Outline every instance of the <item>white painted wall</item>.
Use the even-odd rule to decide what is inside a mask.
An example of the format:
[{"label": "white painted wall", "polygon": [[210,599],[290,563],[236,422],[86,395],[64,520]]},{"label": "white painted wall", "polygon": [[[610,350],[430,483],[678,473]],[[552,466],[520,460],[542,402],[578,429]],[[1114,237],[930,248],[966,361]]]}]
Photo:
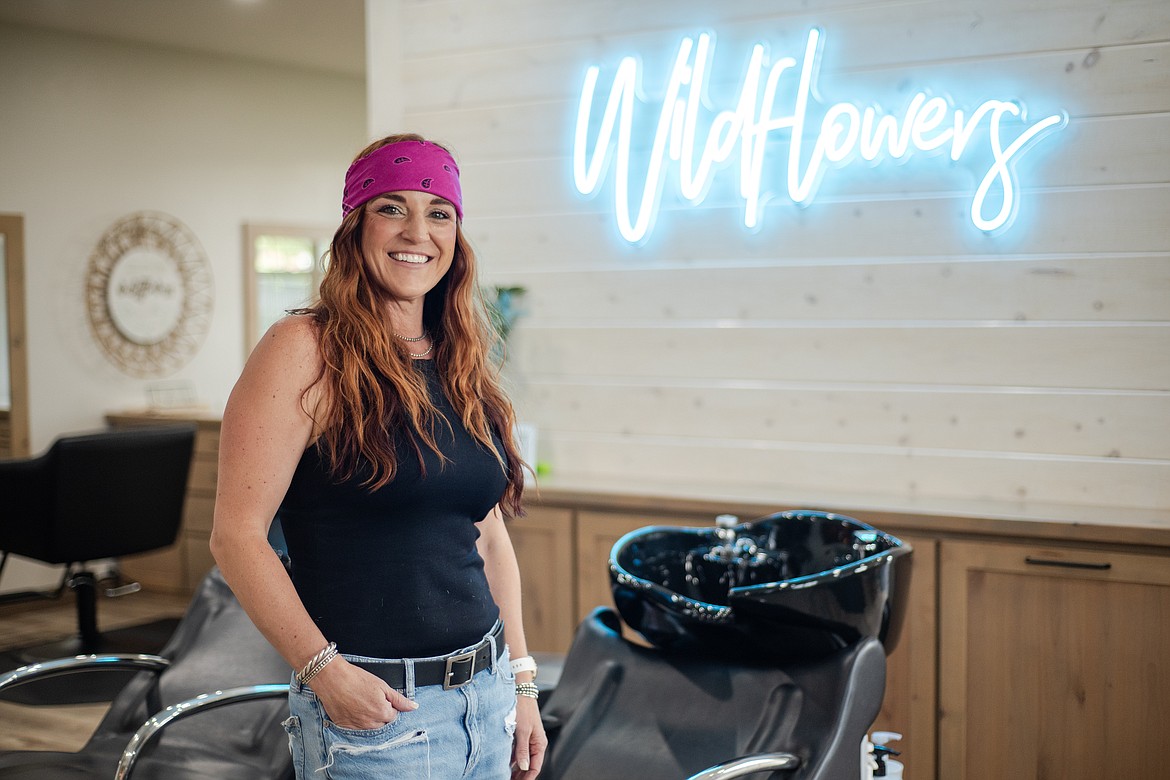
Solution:
[{"label": "white painted wall", "polygon": [[365,138],[364,84],[362,80],[13,27],[0,27],[0,211],[25,214],[32,447],[37,452],[62,432],[101,426],[105,411],[144,406],[146,381],[125,376],[104,358],[88,331],[81,286],[88,258],[101,234],[117,219],[137,210],[157,210],[174,216],[194,231],[210,260],[215,286],[215,312],[210,332],[199,354],[172,378],[193,381],[199,399],[215,411],[221,408],[243,363],[242,224],[247,221],[330,224],[337,218],[341,173]]},{"label": "white painted wall", "polygon": [[118,218],[139,210],[160,210],[180,220],[196,234],[209,259],[215,286],[215,307],[210,332],[195,358],[170,378],[191,381],[198,399],[215,412],[221,409],[243,363],[242,226],[247,221],[282,224],[331,224],[337,219],[341,177],[352,155],[365,144],[365,84],[359,79],[0,25],[0,211],[24,214],[32,449],[41,452],[58,434],[101,427],[107,411],[145,406],[149,381],[128,377],[107,361],[89,333],[82,290],[88,257],[102,233]]},{"label": "white painted wall", "polygon": [[[489,281],[527,286],[528,315],[515,330],[510,363],[520,415],[540,427],[540,451],[556,482],[649,491],[750,493],[792,504],[946,506],[973,501],[1010,510],[1049,504],[1129,508],[1163,517],[1170,506],[1170,100],[1170,7],[1163,0],[1046,2],[917,0],[712,3],[698,0],[497,0],[366,0],[370,135],[412,129],[453,145],[462,166],[469,232]],[[825,99],[900,105],[911,89],[932,88],[969,108],[990,97],[1022,98],[1036,115],[1064,109],[1070,125],[1025,158],[1021,217],[1010,231],[991,238],[971,228],[966,215],[978,177],[938,159],[827,178],[819,200],[805,210],[773,199],[757,234],[742,230],[740,202],[724,193],[713,208],[696,211],[668,195],[651,241],[635,249],[619,240],[612,215],[612,183],[591,201],[573,192],[569,143],[585,66],[602,64],[606,86],[621,55],[641,55],[646,96],[658,97],[680,38],[714,30],[720,95],[735,86],[753,41],[800,59],[805,32],[815,24],[827,34],[820,83]]]}]

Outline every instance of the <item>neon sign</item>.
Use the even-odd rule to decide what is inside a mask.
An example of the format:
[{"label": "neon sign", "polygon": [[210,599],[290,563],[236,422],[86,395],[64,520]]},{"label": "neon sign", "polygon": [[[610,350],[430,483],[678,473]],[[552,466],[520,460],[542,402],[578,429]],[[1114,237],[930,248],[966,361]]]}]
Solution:
[{"label": "neon sign", "polygon": [[[699,113],[706,100],[714,43],[709,33],[682,40],[671,70],[644,166],[645,174],[636,205],[631,199],[634,182],[632,159],[634,114],[638,102],[639,62],[632,56],[620,60],[599,123],[591,122],[600,67],[588,67],[580,97],[573,146],[573,173],[576,189],[584,195],[596,195],[612,166],[616,215],[620,234],[631,243],[642,243],[651,233],[670,166],[675,164],[680,197],[695,206],[703,202],[720,165],[739,152],[739,194],[744,202],[744,225],[753,230],[761,225],[761,186],[770,134],[785,131],[789,141],[784,171],[787,194],[797,205],[811,204],[828,167],[843,168],[859,160],[873,165],[887,160],[902,161],[917,152],[939,154],[948,151],[951,161],[962,160],[977,132],[989,142],[991,158],[971,201],[970,218],[976,229],[991,233],[1008,228],[1018,207],[1018,184],[1013,166],[1029,147],[1068,124],[1065,113],[1049,115],[1029,125],[1024,107],[1016,101],[989,99],[969,112],[923,90],[913,95],[900,114],[886,113],[876,107],[841,101],[828,106],[816,125],[817,83],[823,36],[815,27],[808,34],[802,63],[789,56],[768,63],[763,44],[753,46],[735,107],[714,114],[704,138],[699,138]],[[796,72],[795,98],[778,110],[778,92],[788,71]]]}]

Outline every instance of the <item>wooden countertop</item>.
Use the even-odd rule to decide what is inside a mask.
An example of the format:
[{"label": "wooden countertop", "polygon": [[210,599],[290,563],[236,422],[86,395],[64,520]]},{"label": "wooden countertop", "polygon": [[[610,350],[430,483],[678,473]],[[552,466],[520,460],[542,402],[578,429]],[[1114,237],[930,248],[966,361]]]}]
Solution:
[{"label": "wooden countertop", "polygon": [[105,418],[106,422],[111,425],[122,424],[141,424],[153,422],[192,422],[204,425],[220,426],[222,419],[222,414],[203,407],[185,407],[183,408],[126,410],[106,413]]}]

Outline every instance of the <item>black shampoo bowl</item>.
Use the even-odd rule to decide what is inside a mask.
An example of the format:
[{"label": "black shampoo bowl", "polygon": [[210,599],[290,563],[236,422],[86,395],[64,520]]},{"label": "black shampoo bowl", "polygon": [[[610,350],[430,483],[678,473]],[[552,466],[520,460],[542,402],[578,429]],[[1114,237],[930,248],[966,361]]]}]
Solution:
[{"label": "black shampoo bowl", "polygon": [[624,621],[658,647],[765,661],[820,658],[869,636],[880,640],[888,653],[894,646],[900,629],[909,577],[911,547],[893,536],[846,516],[810,511],[788,511],[740,524],[724,521],[720,527],[698,528],[651,526],[630,533],[618,540],[611,553],[609,568],[615,603]]}]

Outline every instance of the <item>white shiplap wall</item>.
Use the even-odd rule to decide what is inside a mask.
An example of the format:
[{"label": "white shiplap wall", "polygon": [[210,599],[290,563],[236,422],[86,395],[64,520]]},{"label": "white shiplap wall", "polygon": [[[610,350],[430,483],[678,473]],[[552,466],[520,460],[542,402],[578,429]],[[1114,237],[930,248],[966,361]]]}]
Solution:
[{"label": "white shiplap wall", "polygon": [[[540,456],[561,479],[627,480],[766,490],[812,502],[841,493],[947,501],[1036,502],[1161,510],[1170,509],[1170,3],[1163,1],[1042,0],[1038,2],[920,0],[709,3],[692,0],[368,0],[370,134],[413,129],[453,145],[463,168],[469,233],[481,256],[485,281],[526,286],[527,313],[514,332],[510,360],[520,414],[540,428]],[[932,88],[968,108],[989,97],[1020,98],[1039,116],[1064,109],[1070,125],[1028,153],[1020,168],[1024,196],[1016,226],[993,238],[972,229],[966,216],[977,177],[932,159],[903,168],[829,173],[819,199],[804,210],[780,199],[769,202],[759,233],[742,230],[740,202],[715,195],[712,206],[696,212],[669,198],[648,244],[634,250],[621,242],[613,220],[611,188],[590,201],[575,195],[569,141],[584,67],[601,63],[605,88],[621,55],[642,54],[645,92],[660,88],[679,38],[705,31],[716,33],[714,90],[737,81],[751,42],[769,41],[774,52],[800,57],[804,35],[815,24],[827,35],[819,83],[827,99],[899,105],[909,89]]]}]

